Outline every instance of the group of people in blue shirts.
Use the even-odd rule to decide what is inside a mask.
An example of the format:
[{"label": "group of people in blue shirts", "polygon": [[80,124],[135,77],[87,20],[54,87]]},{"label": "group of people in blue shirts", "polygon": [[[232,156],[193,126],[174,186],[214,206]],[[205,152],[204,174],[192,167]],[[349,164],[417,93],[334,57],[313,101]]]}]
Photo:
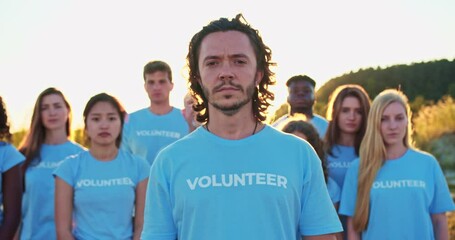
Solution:
[{"label": "group of people in blue shirts", "polygon": [[151,61],[143,67],[144,88],[150,100],[149,107],[127,114],[118,98],[105,93],[98,94],[89,99],[83,112],[84,132],[89,146],[85,147],[71,140],[71,108],[63,93],[55,88],[47,88],[37,97],[29,130],[17,150],[9,143],[11,139],[4,103],[1,98],[0,139],[1,202],[3,207],[0,229],[0,239],[269,239],[448,239],[446,212],[455,210],[455,206],[440,166],[434,157],[415,148],[412,142],[411,112],[404,92],[391,89],[384,90],[372,100],[360,85],[341,85],[330,96],[326,118],[313,113],[315,81],[306,75],[293,76],[287,81],[289,113],[269,125],[265,123],[266,111],[275,95],[267,88],[275,83],[270,51],[258,33],[240,14],[231,19],[221,18],[206,25],[191,39],[187,58],[189,73],[188,81],[193,111],[181,111],[169,104],[169,95],[173,88],[171,67],[163,61]]}]

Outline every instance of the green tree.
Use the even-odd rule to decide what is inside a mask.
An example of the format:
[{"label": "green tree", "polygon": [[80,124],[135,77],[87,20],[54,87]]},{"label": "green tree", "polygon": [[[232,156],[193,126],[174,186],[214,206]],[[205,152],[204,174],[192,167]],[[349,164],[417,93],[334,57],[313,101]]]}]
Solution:
[{"label": "green tree", "polygon": [[77,129],[73,131],[72,136],[73,140],[83,146],[87,148],[89,146],[88,141],[85,136],[84,129],[80,128],[82,129]]},{"label": "green tree", "polygon": [[22,140],[25,136],[28,130],[24,129],[22,129],[18,131],[13,133],[12,139],[12,143],[16,148],[19,147],[19,143],[20,144]]}]

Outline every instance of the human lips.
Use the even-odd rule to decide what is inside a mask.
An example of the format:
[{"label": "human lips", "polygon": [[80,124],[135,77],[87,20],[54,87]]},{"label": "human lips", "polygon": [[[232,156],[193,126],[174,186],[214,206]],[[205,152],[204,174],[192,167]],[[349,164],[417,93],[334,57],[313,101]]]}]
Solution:
[{"label": "human lips", "polygon": [[346,123],[346,126],[350,128],[356,128],[357,126],[357,124],[355,123]]},{"label": "human lips", "polygon": [[395,138],[399,136],[399,133],[395,132],[391,132],[393,133],[388,133],[387,134],[386,133],[387,137],[391,138]]},{"label": "human lips", "polygon": [[112,135],[108,132],[100,132],[98,135],[98,136],[103,137],[108,137]]},{"label": "human lips", "polygon": [[232,86],[220,86],[222,87],[215,88],[214,91],[217,92],[235,91],[238,91],[239,89],[239,88]]}]

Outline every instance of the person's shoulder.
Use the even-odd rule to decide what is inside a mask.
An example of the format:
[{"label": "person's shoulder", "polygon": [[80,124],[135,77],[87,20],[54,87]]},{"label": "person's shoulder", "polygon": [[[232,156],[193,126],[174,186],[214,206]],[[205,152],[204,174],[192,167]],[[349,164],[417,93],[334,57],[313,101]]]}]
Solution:
[{"label": "person's shoulder", "polygon": [[150,110],[146,107],[147,108],[143,108],[132,112],[127,114],[125,122],[126,123],[133,119],[134,120],[135,118],[139,118],[144,115],[148,113],[149,111]]},{"label": "person's shoulder", "polygon": [[414,161],[422,161],[432,163],[438,163],[437,159],[430,153],[419,149],[411,148],[407,150],[406,156]]},{"label": "person's shoulder", "polygon": [[81,150],[80,152],[66,156],[62,162],[61,161],[61,165],[68,165],[73,166],[78,164],[82,161],[88,157],[89,153],[89,152],[85,150]]},{"label": "person's shoulder", "polygon": [[360,164],[360,159],[361,158],[357,157],[350,163],[349,168],[359,168]]},{"label": "person's shoulder", "polygon": [[137,155],[125,150],[121,149],[120,148],[118,154],[120,158],[126,161],[133,163],[141,163],[139,164],[145,163],[149,164],[148,163],[143,157]]},{"label": "person's shoulder", "polygon": [[15,146],[8,142],[2,141],[0,141],[0,150],[7,151],[14,150],[14,149],[18,150],[17,149]]},{"label": "person's shoulder", "polygon": [[172,107],[172,111],[170,112],[178,113],[182,114],[182,109],[174,106],[170,106]]},{"label": "person's shoulder", "polygon": [[7,154],[9,154],[22,155],[16,147],[12,144],[8,142],[0,141],[0,152],[2,151],[6,153]]},{"label": "person's shoulder", "polygon": [[271,123],[271,126],[277,128],[275,127],[280,127],[289,117],[289,115],[287,114],[284,115],[275,120]]},{"label": "person's shoulder", "polygon": [[317,114],[313,114],[313,118],[314,120],[323,122],[328,123],[327,119],[322,116]]},{"label": "person's shoulder", "polygon": [[84,146],[77,142],[73,141],[68,141],[68,146],[69,144],[70,148],[74,149],[76,151],[80,151],[87,150]]}]

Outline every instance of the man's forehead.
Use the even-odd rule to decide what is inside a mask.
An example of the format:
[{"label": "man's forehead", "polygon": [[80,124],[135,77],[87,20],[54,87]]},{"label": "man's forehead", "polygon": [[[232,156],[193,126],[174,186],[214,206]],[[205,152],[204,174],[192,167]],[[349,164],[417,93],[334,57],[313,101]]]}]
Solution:
[{"label": "man's forehead", "polygon": [[309,82],[304,80],[296,80],[294,81],[289,84],[289,88],[296,88],[298,87],[303,88],[307,88],[314,89],[313,85]]},{"label": "man's forehead", "polygon": [[234,56],[240,56],[243,54],[251,54],[254,56],[253,48],[246,34],[238,31],[227,31],[225,32],[216,32],[208,34],[201,42],[200,51],[200,57],[212,56],[216,56],[228,54]]}]

